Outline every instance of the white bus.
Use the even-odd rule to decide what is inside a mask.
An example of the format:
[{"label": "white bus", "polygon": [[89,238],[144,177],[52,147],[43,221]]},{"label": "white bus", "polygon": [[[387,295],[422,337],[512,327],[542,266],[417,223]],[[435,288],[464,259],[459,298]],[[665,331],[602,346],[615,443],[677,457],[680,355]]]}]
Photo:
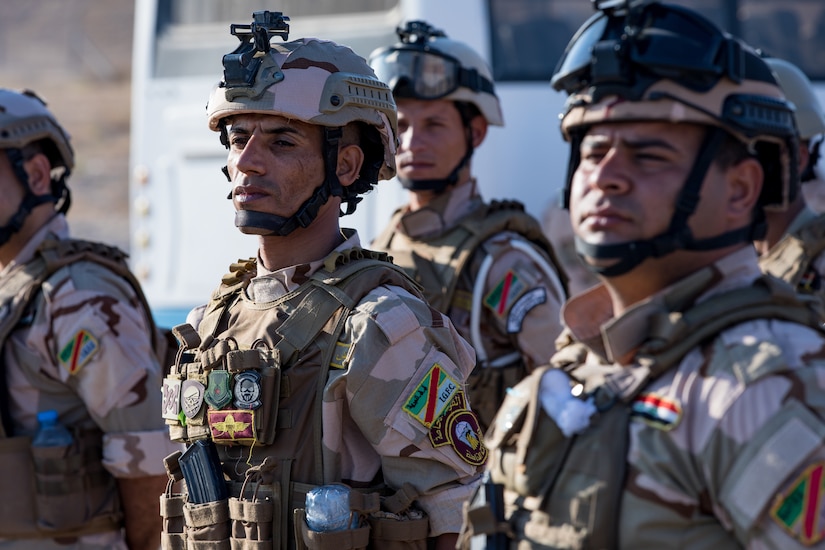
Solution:
[{"label": "white bus", "polygon": [[[169,326],[182,322],[188,309],[205,302],[231,261],[256,255],[256,237],[243,235],[233,227],[234,211],[226,196],[230,188],[220,170],[227,153],[206,125],[205,106],[209,92],[222,75],[222,55],[233,50],[238,40],[229,34],[229,23],[250,23],[253,10],[280,11],[290,17],[291,37],[318,36],[346,44],[367,58],[373,49],[396,42],[395,28],[407,20],[422,19],[445,31],[449,37],[465,42],[484,55],[492,67],[505,118],[505,128],[492,128],[472,162],[485,198],[517,198],[538,218],[558,196],[565,178],[568,150],[559,133],[558,118],[565,98],[548,85],[556,62],[573,33],[595,10],[587,0],[136,0],[133,58],[130,174],[130,258],[160,325]],[[701,12],[727,30],[768,53],[795,63],[816,83],[821,100],[825,102],[825,0],[673,0]],[[358,229],[367,245],[406,197],[397,182],[383,182],[341,223]]]}]

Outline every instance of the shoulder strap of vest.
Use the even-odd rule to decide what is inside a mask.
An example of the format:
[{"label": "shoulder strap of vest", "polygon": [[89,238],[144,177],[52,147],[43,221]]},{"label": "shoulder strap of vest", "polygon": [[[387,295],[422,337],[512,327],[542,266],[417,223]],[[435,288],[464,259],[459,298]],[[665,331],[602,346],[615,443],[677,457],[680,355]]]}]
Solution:
[{"label": "shoulder strap of vest", "polygon": [[[649,338],[636,353],[637,368],[624,369],[606,376],[606,385],[612,394],[627,402],[636,397],[646,385],[674,366],[693,348],[724,330],[749,320],[762,319],[778,319],[804,325],[825,333],[822,324],[822,306],[816,298],[797,294],[791,286],[784,282],[769,276],[763,276],[752,285],[723,293],[712,297],[683,312],[673,311],[664,311],[651,320]],[[568,354],[569,358],[582,357],[575,349]]]},{"label": "shoulder strap of vest", "polygon": [[767,255],[760,259],[760,266],[765,272],[789,282],[793,287],[797,286],[813,260],[825,250],[825,215],[820,215],[795,232],[784,236]]}]

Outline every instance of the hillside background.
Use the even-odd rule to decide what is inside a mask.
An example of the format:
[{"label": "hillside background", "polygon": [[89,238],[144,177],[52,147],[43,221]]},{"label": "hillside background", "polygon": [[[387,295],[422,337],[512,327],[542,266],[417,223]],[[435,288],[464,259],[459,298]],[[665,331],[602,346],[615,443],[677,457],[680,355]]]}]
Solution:
[{"label": "hillside background", "polygon": [[101,240],[129,251],[128,201],[131,59],[134,9],[133,0],[0,0],[0,86],[8,88],[31,88],[44,98],[52,111],[71,136],[76,158],[76,167],[69,181],[73,202],[68,215],[74,236]]}]

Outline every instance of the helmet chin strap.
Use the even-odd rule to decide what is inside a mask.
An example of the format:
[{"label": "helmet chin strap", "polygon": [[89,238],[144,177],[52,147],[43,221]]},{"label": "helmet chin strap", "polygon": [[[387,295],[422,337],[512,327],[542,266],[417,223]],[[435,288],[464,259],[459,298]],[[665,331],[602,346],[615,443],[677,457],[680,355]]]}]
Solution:
[{"label": "helmet chin strap", "polygon": [[23,166],[24,160],[20,149],[7,149],[6,152],[16,177],[25,191],[25,194],[17,210],[8,223],[0,227],[0,246],[5,245],[15,233],[19,232],[28,216],[34,207],[47,202],[54,202],[55,198],[51,195],[35,195],[31,190],[28,184],[28,175]]},{"label": "helmet chin strap", "polygon": [[[314,191],[311,197],[304,202],[291,217],[284,217],[273,214],[248,210],[237,210],[235,216],[235,224],[243,233],[265,236],[286,236],[300,227],[305,229],[314,221],[323,205],[333,196],[342,197],[343,189],[337,176],[337,159],[339,143],[343,132],[340,127],[331,128],[327,127],[325,131],[324,144],[325,172],[325,179]],[[224,166],[223,172],[228,176],[228,172]]]},{"label": "helmet chin strap", "polygon": [[585,258],[596,259],[615,259],[619,261],[606,266],[595,266],[585,262],[589,270],[603,277],[614,277],[627,273],[648,258],[659,258],[680,249],[698,251],[710,250],[722,248],[738,243],[752,241],[764,228],[764,215],[758,215],[754,223],[748,226],[723,233],[714,237],[696,240],[687,224],[689,217],[694,213],[699,200],[702,183],[718,149],[726,137],[726,132],[719,128],[712,128],[704,139],[692,169],[678,197],[674,214],[669,227],[666,231],[650,239],[614,244],[590,244],[575,236],[576,253]]}]

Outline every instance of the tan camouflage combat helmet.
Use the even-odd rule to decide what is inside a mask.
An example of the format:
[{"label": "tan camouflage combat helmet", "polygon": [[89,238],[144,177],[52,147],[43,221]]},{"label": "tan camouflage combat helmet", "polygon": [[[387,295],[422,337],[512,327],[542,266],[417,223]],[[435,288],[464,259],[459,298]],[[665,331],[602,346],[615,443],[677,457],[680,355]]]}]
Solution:
[{"label": "tan camouflage combat helmet", "polygon": [[211,94],[207,107],[209,129],[219,131],[222,120],[228,116],[244,113],[271,114],[329,127],[340,127],[359,120],[378,129],[384,149],[384,164],[380,170],[379,179],[391,179],[395,173],[395,153],[397,141],[397,116],[394,99],[387,85],[378,80],[366,60],[347,47],[330,41],[313,38],[304,38],[288,42],[271,44],[268,52],[256,52],[251,62],[258,65],[251,81],[229,76],[225,57],[225,79]]},{"label": "tan camouflage combat helmet", "polygon": [[614,245],[590,245],[577,240],[577,250],[588,257],[622,259],[610,268],[593,270],[608,276],[622,274],[648,257],[660,257],[678,249],[699,250],[722,248],[738,242],[755,240],[764,230],[764,215],[759,207],[753,227],[702,240],[694,239],[686,222],[696,208],[703,179],[720,146],[731,136],[741,141],[760,162],[764,172],[764,182],[759,201],[760,207],[785,208],[795,196],[797,172],[797,138],[792,105],[786,100],[768,65],[754,49],[723,31],[691,9],[650,0],[595,0],[598,12],[580,27],[560,59],[551,82],[554,88],[569,93],[560,125],[565,139],[572,142],[565,201],[569,200],[570,182],[579,163],[579,147],[582,136],[593,124],[611,122],[662,121],[705,125],[709,129],[678,199],[670,228],[663,234],[650,240]]},{"label": "tan camouflage combat helmet", "polygon": [[[307,227],[315,218],[320,208],[332,196],[339,196],[347,208],[340,215],[352,213],[362,194],[370,190],[378,181],[392,178],[395,174],[395,155],[397,144],[397,114],[394,100],[387,85],[378,80],[366,60],[347,47],[328,40],[305,38],[283,43],[270,44],[271,37],[278,36],[287,41],[289,30],[288,19],[279,12],[260,11],[253,13],[253,21],[250,25],[233,24],[229,31],[242,42],[235,50],[223,57],[224,78],[213,90],[207,105],[208,125],[212,130],[221,132],[221,140],[226,146],[226,118],[240,114],[270,114],[324,127],[325,181],[296,213],[286,218],[243,210],[236,213],[236,224],[242,231],[266,235],[285,235],[298,227]],[[351,123],[363,123],[368,130],[362,133],[360,146],[365,154],[358,179],[350,186],[341,186],[336,174],[336,156],[342,128]]]},{"label": "tan camouflage combat helmet", "polygon": [[396,98],[441,99],[471,103],[475,105],[490,125],[503,126],[504,122],[499,100],[495,92],[491,70],[482,57],[466,44],[447,38],[443,31],[434,28],[424,21],[412,21],[396,29],[400,42],[390,47],[376,49],[370,56],[370,64],[379,78],[390,86]]},{"label": "tan camouflage combat helmet", "polygon": [[[0,228],[0,242],[5,242],[11,234],[17,231],[32,208],[44,202],[54,202],[56,211],[67,213],[71,203],[70,192],[65,182],[74,166],[74,153],[70,143],[70,137],[47,107],[45,101],[33,91],[28,89],[17,91],[0,87],[0,149],[5,150],[15,174],[25,189],[26,193],[17,213],[8,225]],[[51,181],[51,195],[34,196],[29,187],[28,176],[23,167],[23,148],[37,142],[42,151],[49,159],[52,168]]]},{"label": "tan camouflage combat helmet", "polygon": [[11,148],[20,149],[32,142],[43,140],[49,140],[54,148],[46,152],[49,157],[53,167],[64,167],[70,170],[74,167],[74,155],[68,134],[60,125],[52,113],[47,109],[46,104],[34,91],[26,89],[18,92],[10,89],[0,89],[0,149],[7,149]]}]

